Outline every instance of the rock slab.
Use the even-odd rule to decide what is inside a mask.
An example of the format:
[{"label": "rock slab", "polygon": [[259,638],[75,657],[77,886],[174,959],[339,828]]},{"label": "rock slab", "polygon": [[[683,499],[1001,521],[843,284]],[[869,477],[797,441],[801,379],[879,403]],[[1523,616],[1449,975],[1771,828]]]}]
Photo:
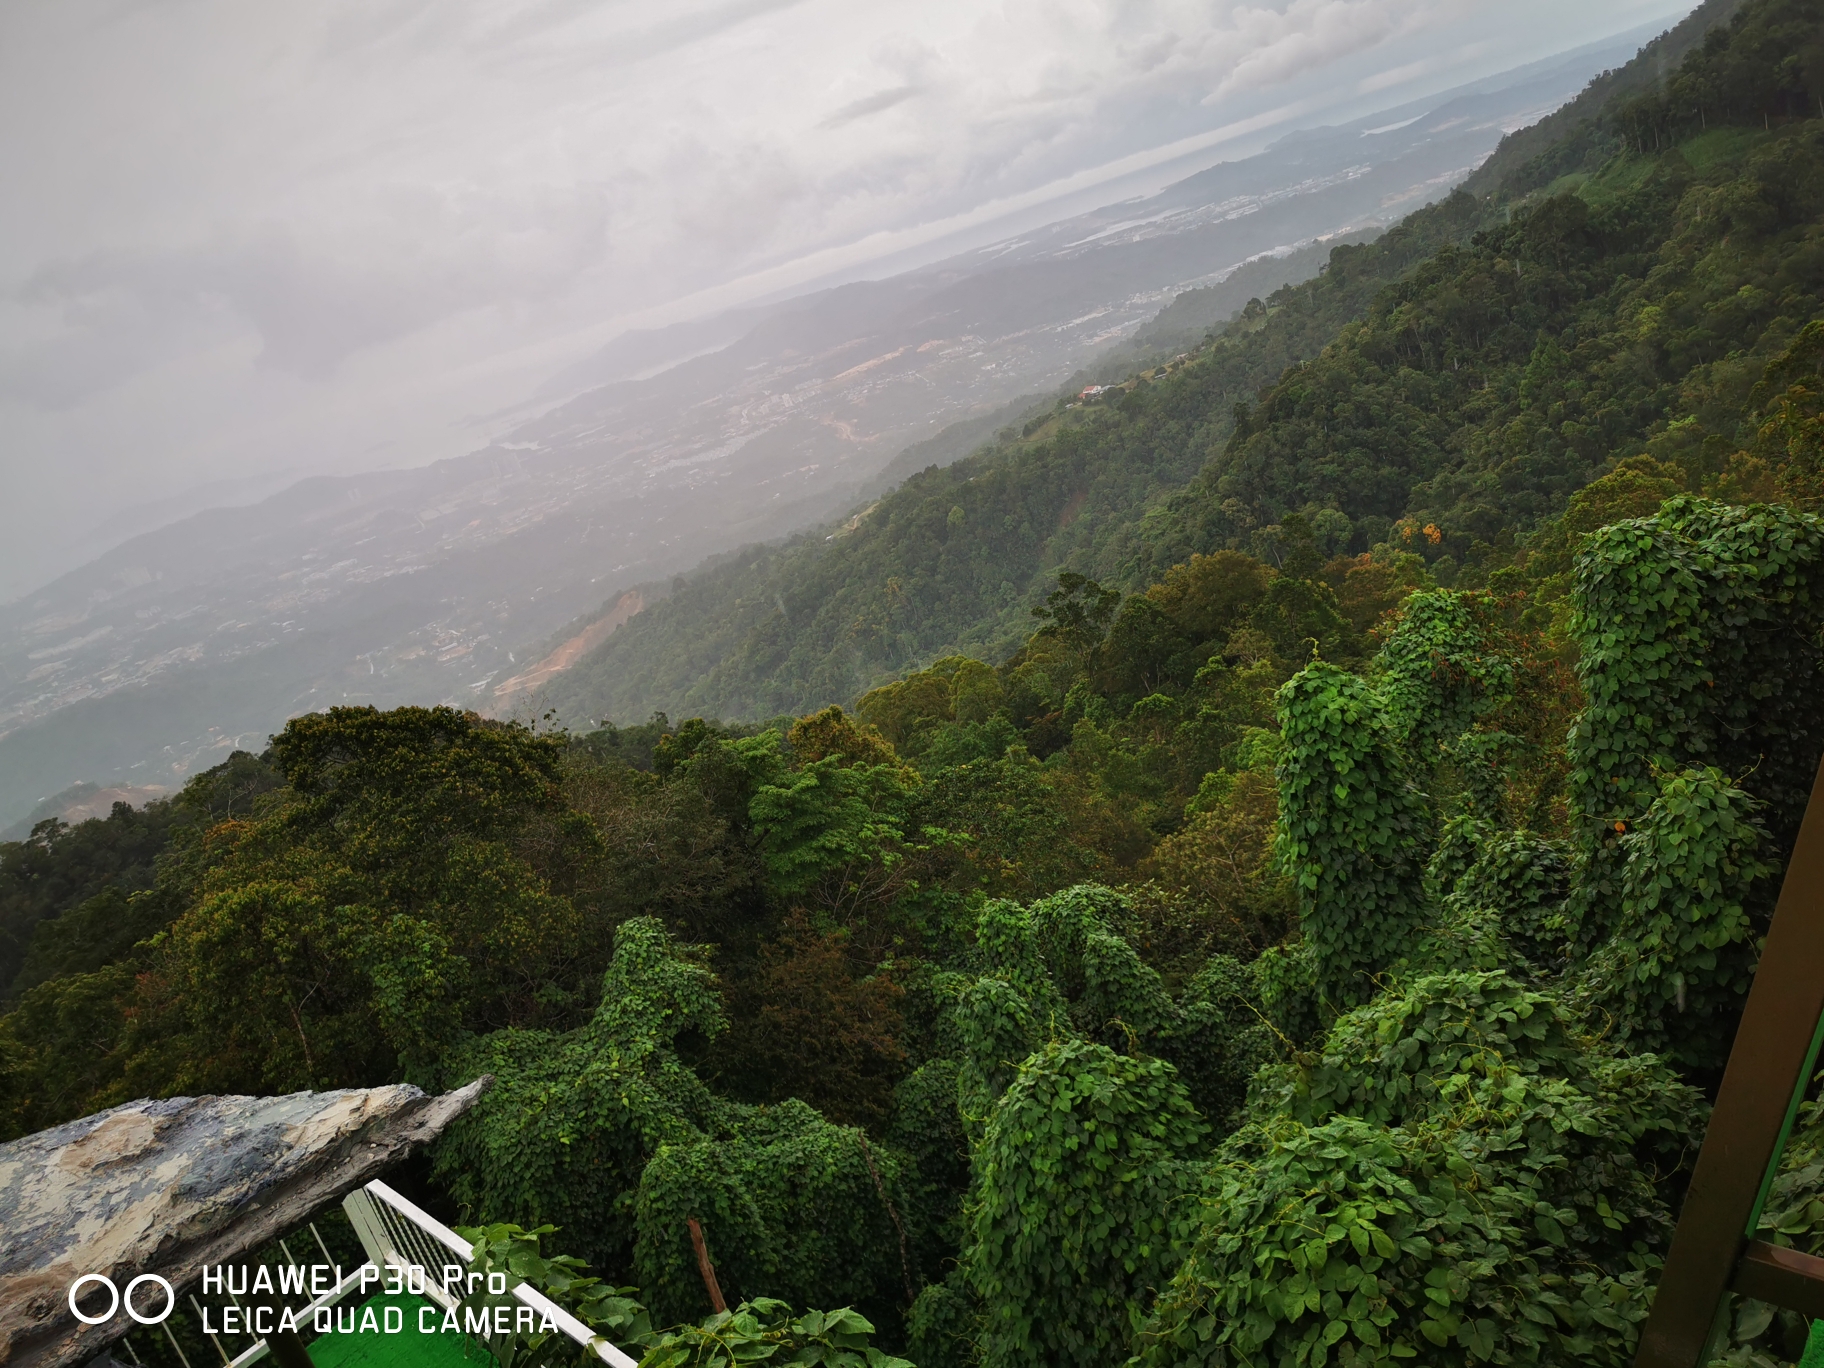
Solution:
[{"label": "rock slab", "polygon": [[[141,1273],[159,1273],[181,1293],[198,1283],[203,1266],[237,1262],[439,1135],[492,1081],[485,1077],[449,1094],[432,1097],[409,1085],[265,1097],[227,1096],[141,1100],[0,1145],[0,1363],[12,1368],[60,1368],[90,1359],[133,1326],[123,1312],[104,1325],[84,1326],[69,1310],[68,1289],[84,1273],[104,1273],[120,1288]],[[154,1309],[161,1294],[154,1287],[141,1291],[141,1307]]]}]

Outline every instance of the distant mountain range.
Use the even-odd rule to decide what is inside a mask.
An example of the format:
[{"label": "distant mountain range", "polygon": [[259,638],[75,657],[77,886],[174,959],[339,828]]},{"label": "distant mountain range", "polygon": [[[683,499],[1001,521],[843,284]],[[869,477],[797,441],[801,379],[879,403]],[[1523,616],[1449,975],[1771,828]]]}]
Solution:
[{"label": "distant mountain range", "polygon": [[286,717],[337,703],[448,702],[507,714],[533,705],[545,683],[707,557],[835,518],[913,471],[959,458],[1066,386],[1113,378],[1193,344],[1255,296],[1315,273],[1336,241],[1366,237],[1466,179],[1508,132],[1541,119],[1638,46],[1635,34],[1343,126],[1292,133],[1259,155],[1215,166],[1146,199],[1115,204],[920,270],[624,338],[552,380],[549,393],[575,395],[476,454],[423,468],[303,481],[251,507],[203,510],[127,542],[0,611],[0,826],[74,782],[167,786],[236,748],[258,748]]}]

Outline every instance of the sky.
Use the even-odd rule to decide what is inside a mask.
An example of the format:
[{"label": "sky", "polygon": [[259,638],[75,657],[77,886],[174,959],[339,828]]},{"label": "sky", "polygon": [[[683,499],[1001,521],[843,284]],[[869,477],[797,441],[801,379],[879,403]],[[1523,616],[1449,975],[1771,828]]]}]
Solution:
[{"label": "sky", "polygon": [[1128,193],[1152,169],[1172,178],[1260,147],[1288,130],[1356,117],[1651,22],[1673,23],[1690,5],[1662,0],[728,0],[301,0],[11,0],[0,22],[0,601],[17,597],[162,516],[260,496],[299,476],[418,464],[475,449],[516,417],[549,378],[621,332],[906,264],[1012,223]]}]

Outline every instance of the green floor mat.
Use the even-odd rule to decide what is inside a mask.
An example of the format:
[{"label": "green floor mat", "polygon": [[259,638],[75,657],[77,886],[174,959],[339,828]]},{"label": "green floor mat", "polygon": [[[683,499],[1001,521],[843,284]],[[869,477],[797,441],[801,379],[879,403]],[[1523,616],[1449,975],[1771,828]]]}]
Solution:
[{"label": "green floor mat", "polygon": [[[443,1312],[423,1299],[409,1295],[375,1295],[355,1308],[339,1307],[338,1326],[360,1326],[368,1309],[374,1311],[373,1327],[365,1331],[323,1333],[309,1343],[308,1352],[316,1368],[491,1368],[495,1361],[485,1348],[459,1333],[419,1333],[421,1307],[430,1309],[423,1322],[434,1327],[442,1324]],[[397,1308],[398,1333],[384,1333],[387,1308]]]}]

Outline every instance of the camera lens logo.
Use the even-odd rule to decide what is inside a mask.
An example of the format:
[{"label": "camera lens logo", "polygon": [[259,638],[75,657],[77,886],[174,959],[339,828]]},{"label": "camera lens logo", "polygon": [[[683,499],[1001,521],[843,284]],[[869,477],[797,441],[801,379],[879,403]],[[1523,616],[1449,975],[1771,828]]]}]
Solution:
[{"label": "camera lens logo", "polygon": [[[72,1314],[86,1325],[99,1325],[111,1320],[123,1306],[131,1319],[143,1325],[159,1325],[168,1318],[175,1306],[175,1289],[165,1278],[155,1274],[141,1274],[129,1282],[123,1294],[111,1279],[102,1274],[90,1273],[76,1279],[70,1286],[67,1299]],[[96,1282],[106,1289],[111,1298],[107,1311],[100,1315],[87,1315],[77,1304],[83,1287]],[[150,1282],[163,1290],[166,1299],[163,1309],[152,1315],[141,1314],[134,1304],[135,1290]]]}]

